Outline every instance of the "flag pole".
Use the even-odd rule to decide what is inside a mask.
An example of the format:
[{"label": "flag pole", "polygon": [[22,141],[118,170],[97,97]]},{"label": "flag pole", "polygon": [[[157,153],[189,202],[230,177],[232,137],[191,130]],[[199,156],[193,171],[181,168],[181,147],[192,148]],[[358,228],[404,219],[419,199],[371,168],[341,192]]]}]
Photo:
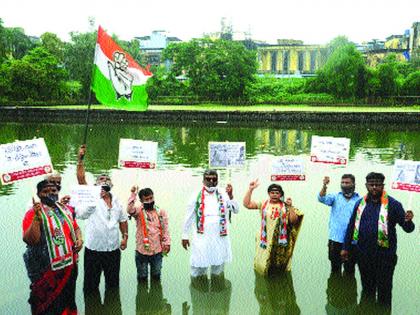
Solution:
[{"label": "flag pole", "polygon": [[98,42],[99,32],[99,27],[97,33],[97,38],[95,44],[94,55],[92,68],[91,73],[89,88],[88,102],[88,106],[86,111],[85,126],[82,144],[86,145],[87,139],[89,122],[90,118],[90,111],[92,99],[92,86],[93,74],[95,66],[96,60],[96,43]]}]

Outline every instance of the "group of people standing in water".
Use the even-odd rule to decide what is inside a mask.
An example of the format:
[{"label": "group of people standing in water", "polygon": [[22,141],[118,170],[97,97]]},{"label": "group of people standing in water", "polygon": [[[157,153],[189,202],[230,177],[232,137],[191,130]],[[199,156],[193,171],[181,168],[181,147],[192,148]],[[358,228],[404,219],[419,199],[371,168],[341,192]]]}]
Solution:
[{"label": "group of people standing in water", "polygon": [[[31,285],[29,301],[33,314],[77,314],[75,295],[79,253],[84,246],[84,279],[83,288],[85,301],[98,298],[101,273],[105,278],[105,286],[109,293],[119,286],[121,251],[127,248],[129,217],[134,217],[136,224],[136,244],[135,259],[138,283],[160,283],[163,257],[171,251],[170,227],[167,211],[159,207],[155,201],[153,189],[132,187],[126,209],[112,191],[112,179],[107,175],[97,176],[95,184],[101,188],[95,206],[73,208],[68,196],[59,197],[61,178],[59,174],[53,174],[36,184],[39,201],[33,201],[23,220],[23,239],[27,246],[24,259]],[[331,273],[337,275],[345,274],[354,280],[355,266],[357,265],[361,276],[362,292],[361,304],[370,303],[381,305],[385,311],[390,311],[392,298],[392,281],[397,259],[396,251],[397,247],[396,224],[408,233],[414,231],[413,211],[404,211],[402,204],[384,192],[384,174],[372,172],[366,175],[367,194],[361,197],[355,190],[355,176],[345,173],[341,179],[341,192],[327,193],[329,178],[325,176],[318,198],[319,202],[331,207],[329,226],[328,255],[331,265]],[[182,235],[182,248],[191,251],[191,269],[192,285],[198,287],[208,280],[208,271],[215,283],[224,277],[224,264],[232,260],[230,237],[230,215],[239,213],[239,205],[234,197],[232,185],[228,184],[225,190],[219,187],[217,170],[206,170],[203,175],[202,186],[195,191],[187,205]],[[304,215],[285,194],[282,187],[276,183],[268,186],[266,200],[252,201],[252,194],[259,185],[258,179],[251,181],[243,199],[243,207],[252,210],[258,210],[261,222],[256,239],[254,267],[258,277],[273,277],[277,274],[287,274],[291,269],[291,260],[302,224]],[[84,164],[86,146],[82,145],[79,150],[77,165],[77,177],[79,185],[87,185]],[[86,220],[84,238],[77,223],[78,219]]]}]

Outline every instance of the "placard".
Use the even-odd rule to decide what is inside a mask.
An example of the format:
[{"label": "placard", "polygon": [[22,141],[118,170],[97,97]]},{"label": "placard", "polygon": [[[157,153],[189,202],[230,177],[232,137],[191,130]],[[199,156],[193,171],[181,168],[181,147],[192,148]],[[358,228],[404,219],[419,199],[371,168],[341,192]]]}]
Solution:
[{"label": "placard", "polygon": [[70,205],[76,208],[85,208],[89,207],[96,206],[98,199],[99,201],[101,188],[100,186],[84,185],[76,185],[71,188],[70,194]]},{"label": "placard", "polygon": [[1,183],[4,185],[13,183],[20,180],[52,173],[53,169],[49,153],[43,138],[42,138],[23,141],[18,141],[11,143],[0,145],[0,173]]},{"label": "placard", "polygon": [[280,156],[275,159],[272,164],[272,170],[271,181],[304,181],[306,178],[305,174],[304,161],[301,157],[293,156]]},{"label": "placard", "polygon": [[241,167],[244,165],[246,156],[245,146],[245,142],[209,142],[209,164],[210,168],[218,168]]},{"label": "placard", "polygon": [[392,181],[391,187],[396,190],[412,191],[416,192],[420,192],[420,161],[400,160],[396,160],[394,166]]},{"label": "placard", "polygon": [[129,168],[133,168],[152,169],[156,168],[157,154],[158,143],[151,141],[146,141],[130,139],[120,139],[119,153],[119,157],[118,159],[120,167]]},{"label": "placard", "polygon": [[318,163],[322,163],[338,165],[347,165],[348,161],[350,144],[350,139],[348,138],[324,137],[318,136],[312,136],[311,143],[311,162]]}]

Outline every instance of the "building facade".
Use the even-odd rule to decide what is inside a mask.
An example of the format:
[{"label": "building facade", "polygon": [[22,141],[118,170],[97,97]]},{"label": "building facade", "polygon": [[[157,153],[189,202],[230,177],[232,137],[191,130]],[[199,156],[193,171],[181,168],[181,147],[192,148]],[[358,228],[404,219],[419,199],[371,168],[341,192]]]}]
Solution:
[{"label": "building facade", "polygon": [[258,71],[260,74],[269,73],[279,76],[313,76],[317,70],[323,66],[324,62],[323,56],[325,52],[325,47],[320,45],[305,45],[302,41],[296,40],[291,40],[279,39],[276,44],[262,44],[257,48],[258,64],[259,64]]},{"label": "building facade", "polygon": [[135,37],[139,42],[140,51],[144,54],[146,63],[155,66],[163,64],[169,66],[166,61],[162,60],[162,52],[170,43],[175,42],[181,42],[180,38],[167,36],[167,31],[157,30],[152,32],[152,34],[148,36],[139,37]]}]

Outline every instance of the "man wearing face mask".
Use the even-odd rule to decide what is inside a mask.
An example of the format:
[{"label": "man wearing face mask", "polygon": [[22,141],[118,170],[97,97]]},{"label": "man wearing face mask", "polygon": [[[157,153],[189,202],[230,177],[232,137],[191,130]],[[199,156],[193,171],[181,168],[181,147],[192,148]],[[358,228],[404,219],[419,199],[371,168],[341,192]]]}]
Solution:
[{"label": "man wearing face mask", "polygon": [[182,238],[182,246],[187,250],[190,245],[189,238],[189,234],[192,226],[194,226],[193,238],[191,245],[192,249],[191,258],[191,276],[195,278],[200,276],[207,277],[207,272],[209,266],[213,275],[221,275],[224,270],[224,264],[231,261],[232,257],[230,241],[228,234],[228,219],[230,211],[238,213],[239,209],[239,205],[233,198],[233,187],[228,183],[225,193],[218,188],[218,175],[216,170],[205,170],[203,177],[203,185],[201,189],[193,195],[187,206],[186,217],[184,223]]},{"label": "man wearing face mask", "polygon": [[344,242],[347,225],[350,219],[355,204],[360,198],[359,194],[355,191],[355,177],[351,174],[343,174],[341,180],[341,192],[327,194],[327,187],[330,181],[330,178],[326,176],[323,180],[323,185],[318,197],[319,202],[331,207],[331,211],[330,215],[329,224],[328,256],[331,263],[331,273],[341,273],[343,264],[345,273],[350,274],[354,274],[355,270],[355,259],[354,255],[350,255],[350,259],[343,263],[340,253]]},{"label": "man wearing face mask", "polygon": [[[86,238],[84,260],[84,291],[85,295],[92,293],[92,295],[97,293],[99,286],[101,273],[104,272],[105,282],[106,289],[119,287],[119,279],[121,252],[120,250],[125,250],[127,246],[128,232],[127,215],[118,199],[111,191],[113,186],[110,177],[106,175],[98,175],[95,185],[101,186],[101,192],[97,199],[95,206],[76,209],[77,218],[86,219]],[[83,162],[86,151],[86,147],[82,145],[79,150],[77,168],[77,177],[79,185],[87,185]],[[119,230],[121,234],[121,241],[120,238]]]},{"label": "man wearing face mask", "polygon": [[380,306],[385,308],[382,313],[390,314],[391,310],[393,274],[397,263],[397,245],[396,224],[400,225],[405,232],[410,233],[416,228],[413,222],[413,212],[409,210],[405,212],[401,203],[387,194],[384,190],[384,182],[385,176],[381,173],[370,172],[366,177],[366,187],[369,193],[356,203],[350,220],[348,224],[345,241],[341,255],[344,260],[348,259],[349,249],[353,244],[361,277],[362,287],[361,305],[374,303],[378,302]]},{"label": "man wearing face mask", "polygon": [[58,202],[58,191],[55,185],[43,180],[37,184],[37,192],[40,202],[33,201],[32,208],[26,212],[23,222],[23,241],[28,245],[23,257],[31,283],[31,292],[29,300],[33,314],[77,314],[75,299],[76,280],[78,272],[77,265],[78,253],[83,245],[82,235],[73,214],[73,209]]},{"label": "man wearing face mask", "polygon": [[140,208],[135,206],[137,186],[131,189],[131,195],[128,201],[127,213],[136,219],[137,228],[136,237],[136,249],[135,258],[137,270],[137,276],[138,282],[147,282],[148,278],[148,267],[150,264],[150,272],[152,280],[160,281],[162,264],[162,255],[166,255],[170,250],[170,238],[168,224],[168,216],[165,210],[160,208],[155,204],[153,191],[149,188],[141,189],[138,194],[141,204]]}]

